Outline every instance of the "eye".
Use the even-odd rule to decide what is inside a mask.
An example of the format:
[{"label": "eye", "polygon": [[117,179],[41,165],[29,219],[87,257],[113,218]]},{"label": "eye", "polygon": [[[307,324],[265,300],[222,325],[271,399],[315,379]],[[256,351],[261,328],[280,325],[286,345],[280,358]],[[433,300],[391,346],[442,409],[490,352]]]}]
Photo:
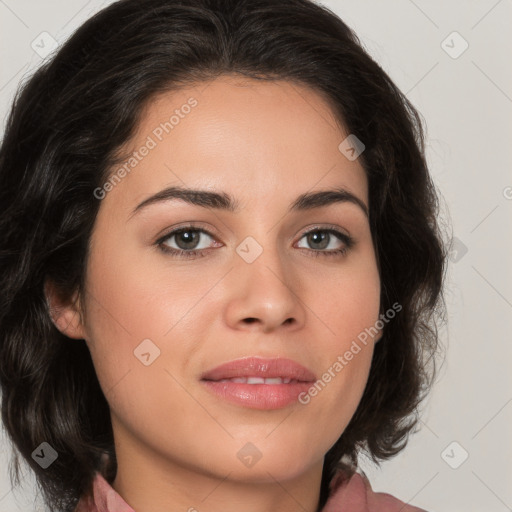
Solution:
[{"label": "eye", "polygon": [[[172,254],[173,256],[188,258],[186,257],[204,256],[209,245],[201,247],[200,240],[208,237],[213,239],[213,236],[206,230],[190,226],[186,226],[170,232],[158,240],[156,244],[163,252]],[[167,242],[175,238],[175,245],[178,247],[173,247]]]},{"label": "eye", "polygon": [[[301,240],[305,238],[308,244],[314,248],[308,251],[314,253],[314,256],[339,256],[345,254],[354,244],[353,238],[333,228],[315,228],[302,235]],[[331,250],[324,250],[329,248],[329,245]]]},{"label": "eye", "polygon": [[[161,237],[155,244],[163,252],[179,258],[187,258],[204,257],[211,251],[207,250],[212,247],[212,242],[208,243],[207,239],[215,240],[213,235],[204,229],[189,225],[174,230]],[[305,239],[312,249],[301,247],[314,256],[342,256],[354,245],[355,241],[353,238],[331,227],[327,228],[315,227],[315,228],[303,234],[300,240]],[[224,245],[222,243],[215,242],[217,247]]]}]

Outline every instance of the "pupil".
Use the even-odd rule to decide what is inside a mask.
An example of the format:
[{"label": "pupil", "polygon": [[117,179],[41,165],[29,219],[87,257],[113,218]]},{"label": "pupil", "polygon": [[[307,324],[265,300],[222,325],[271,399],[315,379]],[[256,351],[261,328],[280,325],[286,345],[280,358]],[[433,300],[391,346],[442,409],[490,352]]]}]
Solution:
[{"label": "pupil", "polygon": [[189,246],[192,245],[193,247],[195,243],[197,243],[197,238],[199,233],[195,232],[188,231],[184,231],[179,234],[177,238],[177,241],[181,239],[185,239],[185,243],[183,244],[178,243],[182,249],[187,249],[194,248]]},{"label": "pupil", "polygon": [[[311,234],[310,235],[310,240],[314,243],[320,243],[325,242],[328,238],[328,234],[324,232],[316,232]],[[322,249],[326,247],[327,247],[328,243],[323,243],[321,247]]]}]

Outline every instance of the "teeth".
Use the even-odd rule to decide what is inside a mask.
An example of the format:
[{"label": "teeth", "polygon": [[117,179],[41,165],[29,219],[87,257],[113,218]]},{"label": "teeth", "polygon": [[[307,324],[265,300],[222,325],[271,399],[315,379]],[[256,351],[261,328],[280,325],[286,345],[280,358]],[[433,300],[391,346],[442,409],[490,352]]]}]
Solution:
[{"label": "teeth", "polygon": [[217,382],[228,382],[250,384],[268,384],[272,385],[281,384],[288,384],[293,380],[289,378],[274,378],[252,377],[246,377],[248,378],[241,377],[237,377],[239,378],[222,379]]},{"label": "teeth", "polygon": [[266,382],[264,383],[269,384],[281,384],[283,383],[283,379],[279,378],[268,378],[263,380]]}]

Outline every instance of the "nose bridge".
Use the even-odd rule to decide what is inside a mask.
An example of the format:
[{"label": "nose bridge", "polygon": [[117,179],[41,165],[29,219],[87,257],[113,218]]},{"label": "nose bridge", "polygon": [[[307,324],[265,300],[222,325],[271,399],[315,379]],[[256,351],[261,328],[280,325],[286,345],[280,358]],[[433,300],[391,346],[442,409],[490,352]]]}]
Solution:
[{"label": "nose bridge", "polygon": [[261,228],[257,234],[248,236],[236,246],[235,265],[233,274],[234,290],[229,308],[229,316],[232,323],[256,319],[263,324],[264,330],[269,330],[291,320],[298,321],[302,316],[300,301],[294,289],[296,281],[291,274],[292,270],[283,259],[287,256],[280,246],[274,229],[267,232]]},{"label": "nose bridge", "polygon": [[279,245],[279,240],[277,240],[273,230],[267,233],[260,229],[260,233],[254,236],[248,235],[236,248],[236,268],[241,274],[241,279],[253,281],[252,285],[256,285],[260,283],[266,287],[271,286],[279,290],[284,287],[290,292],[285,264],[283,259],[285,256]]}]

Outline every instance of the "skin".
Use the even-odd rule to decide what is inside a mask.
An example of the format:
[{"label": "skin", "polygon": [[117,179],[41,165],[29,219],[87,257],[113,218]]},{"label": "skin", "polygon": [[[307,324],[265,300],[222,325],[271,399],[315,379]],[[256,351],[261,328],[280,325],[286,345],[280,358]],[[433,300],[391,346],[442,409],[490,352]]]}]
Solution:
[{"label": "skin", "polygon": [[[102,200],[92,236],[86,278],[86,294],[68,303],[61,303],[50,282],[47,291],[57,327],[71,338],[87,341],[98,377],[110,408],[119,468],[113,487],[137,512],[195,510],[246,512],[317,510],[323,458],[342,433],[356,410],[367,381],[374,344],[381,337],[379,332],[307,406],[297,402],[278,410],[257,410],[231,404],[207,391],[199,379],[202,373],[225,362],[247,356],[288,357],[309,368],[319,379],[365,328],[375,325],[379,315],[380,279],[367,216],[358,205],[346,201],[303,212],[287,213],[288,207],[300,194],[342,186],[368,205],[367,177],[358,160],[350,161],[337,148],[348,134],[336,120],[327,103],[314,90],[284,81],[266,82],[229,75],[154,98],[145,109],[136,134],[125,149],[129,152],[139,149],[151,135],[158,143]],[[177,199],[152,205],[129,218],[134,208],[147,197],[171,185],[220,191],[232,194],[242,207],[239,213],[203,208]],[[162,253],[154,243],[169,231],[193,221],[214,235],[201,234],[197,245],[207,256],[185,259]],[[344,256],[313,255],[344,247],[344,242],[331,235],[328,248],[320,247],[303,234],[316,226],[334,227],[356,240]],[[160,142],[151,134],[192,96],[199,102]],[[247,236],[253,237],[264,250],[254,262],[248,263],[235,250]],[[147,367],[133,353],[143,339],[151,339],[161,354]],[[242,464],[236,453],[249,441],[258,448],[262,458],[250,468]],[[176,249],[187,247],[174,236],[164,243]]]}]

